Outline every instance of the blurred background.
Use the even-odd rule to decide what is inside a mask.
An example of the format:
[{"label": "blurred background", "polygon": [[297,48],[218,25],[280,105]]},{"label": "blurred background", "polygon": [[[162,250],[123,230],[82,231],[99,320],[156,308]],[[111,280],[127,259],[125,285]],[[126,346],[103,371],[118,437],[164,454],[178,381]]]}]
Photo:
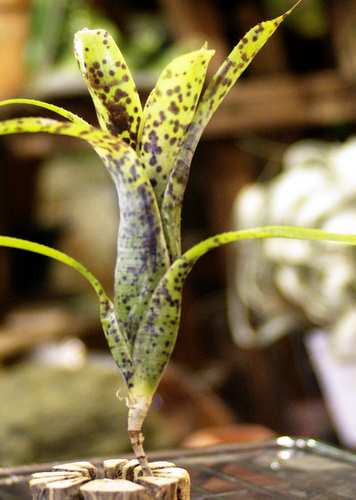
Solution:
[{"label": "blurred background", "polygon": [[[209,253],[195,268],[185,286],[181,331],[172,362],[162,382],[147,424],[147,447],[203,446],[223,442],[259,441],[281,434],[312,436],[355,449],[356,378],[356,250],[339,246],[275,240],[247,243]],[[347,232],[356,231],[356,59],[356,3],[352,0],[307,0],[278,30],[225,100],[206,131],[194,159],[183,214],[183,239],[184,249],[210,235],[225,230],[267,224],[293,224]],[[120,396],[120,379],[109,353],[98,321],[96,299],[78,273],[48,260],[19,251],[0,249],[0,466],[75,457],[112,455],[129,450],[125,429],[126,408]],[[84,27],[107,28],[119,44],[135,76],[143,101],[147,96],[163,66],[174,56],[198,47],[205,41],[217,51],[209,70],[211,75],[245,32],[260,21],[283,13],[292,3],[286,0],[119,0],[0,0],[0,98],[33,97],[63,106],[96,124],[93,105],[81,80],[72,52],[73,33]],[[82,261],[111,290],[118,216],[114,189],[98,158],[81,141],[42,135],[1,136],[0,147],[0,232],[54,246]],[[37,109],[1,107],[0,118],[37,115]]]}]

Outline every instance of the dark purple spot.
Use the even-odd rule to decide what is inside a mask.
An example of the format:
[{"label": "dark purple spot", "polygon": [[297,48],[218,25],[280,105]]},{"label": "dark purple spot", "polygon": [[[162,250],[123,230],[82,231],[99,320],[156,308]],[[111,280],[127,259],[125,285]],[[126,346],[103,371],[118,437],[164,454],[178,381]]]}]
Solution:
[{"label": "dark purple spot", "polygon": [[168,110],[174,114],[178,114],[179,112],[179,108],[175,102],[173,101],[171,101],[170,106],[169,104]]}]

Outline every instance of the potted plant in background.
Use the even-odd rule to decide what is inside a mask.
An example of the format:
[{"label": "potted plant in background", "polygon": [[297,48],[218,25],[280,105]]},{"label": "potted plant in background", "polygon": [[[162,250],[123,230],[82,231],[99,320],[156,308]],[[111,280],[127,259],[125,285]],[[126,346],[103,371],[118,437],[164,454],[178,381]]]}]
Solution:
[{"label": "potted plant in background", "polygon": [[[272,20],[260,23],[249,31],[236,46],[203,91],[208,63],[215,52],[205,47],[174,59],[162,72],[143,109],[133,80],[122,54],[109,34],[103,30],[82,30],[75,35],[75,54],[82,74],[94,102],[100,127],[96,128],[71,112],[50,104],[28,99],[10,99],[0,104],[28,104],[45,108],[66,119],[62,121],[47,118],[29,117],[7,120],[0,123],[0,134],[44,132],[81,138],[90,144],[101,158],[115,185],[120,213],[118,236],[114,299],[110,299],[95,276],[78,261],[59,251],[39,244],[7,236],[0,236],[0,245],[36,252],[64,263],[80,272],[90,283],[98,296],[101,323],[112,354],[127,386],[126,402],[128,407],[128,432],[134,452],[145,476],[150,476],[152,472],[143,448],[142,426],[163,372],[173,351],[179,326],[183,283],[196,261],[211,249],[234,241],[255,238],[296,238],[312,240],[327,240],[356,245],[356,236],[296,227],[272,226],[224,233],[205,240],[182,254],[181,249],[180,220],[183,198],[189,175],[190,164],[203,130],[225,96],[245,69],[292,9],[283,15]],[[90,469],[86,481],[90,480]]]}]

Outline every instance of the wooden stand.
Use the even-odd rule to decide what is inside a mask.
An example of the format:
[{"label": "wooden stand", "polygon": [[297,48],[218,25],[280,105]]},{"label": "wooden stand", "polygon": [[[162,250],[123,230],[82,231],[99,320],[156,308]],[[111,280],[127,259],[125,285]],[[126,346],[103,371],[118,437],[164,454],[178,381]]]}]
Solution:
[{"label": "wooden stand", "polygon": [[51,471],[32,474],[30,485],[33,500],[147,500],[151,499],[180,500],[190,500],[190,480],[189,473],[184,469],[176,467],[174,463],[162,461],[149,463],[153,476],[144,476],[138,460],[116,459],[110,459],[103,462],[104,479],[99,476],[103,475],[89,462],[79,462],[57,465]]}]

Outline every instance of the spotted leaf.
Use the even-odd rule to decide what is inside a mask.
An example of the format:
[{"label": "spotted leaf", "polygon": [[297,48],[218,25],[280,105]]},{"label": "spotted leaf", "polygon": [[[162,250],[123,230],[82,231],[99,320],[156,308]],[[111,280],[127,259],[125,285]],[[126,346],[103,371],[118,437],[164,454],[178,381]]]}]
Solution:
[{"label": "spotted leaf", "polygon": [[98,280],[83,264],[64,253],[47,246],[22,239],[5,236],[0,236],[0,246],[28,251],[46,256],[62,263],[78,271],[91,285],[98,296],[100,307],[100,318],[107,341],[113,356],[128,386],[130,385],[133,374],[132,363],[128,343],[124,333],[121,332],[118,326],[114,312],[113,304],[106,294],[101,284]]},{"label": "spotted leaf", "polygon": [[160,205],[170,172],[174,164],[183,137],[194,115],[205,77],[208,64],[214,52],[203,47],[202,49],[177,57],[164,69],[146,103],[143,113],[143,118],[139,136],[139,155],[144,163],[151,182],[155,190],[158,203]]},{"label": "spotted leaf", "polygon": [[114,136],[122,139],[133,147],[136,147],[138,129],[141,121],[142,111],[141,103],[137,92],[135,84],[124,58],[112,37],[104,30],[91,30],[85,29],[76,33],[74,43],[75,54],[83,77],[94,102],[100,126]]},{"label": "spotted leaf", "polygon": [[103,158],[115,183],[118,195],[120,212],[120,220],[118,233],[117,254],[115,277],[115,306],[120,325],[127,333],[130,343],[134,341],[139,325],[146,310],[151,296],[159,281],[169,266],[169,258],[157,202],[151,185],[141,162],[132,149],[128,148],[126,152],[116,156],[110,155]]},{"label": "spotted leaf", "polygon": [[5,120],[0,122],[0,135],[4,135],[16,133],[38,133],[40,132],[75,137],[86,141],[94,147],[100,146],[102,150],[108,151],[115,147],[118,149],[121,146],[116,143],[111,136],[103,134],[101,131],[91,126],[85,122],[81,123],[65,122],[47,118],[33,117],[23,117],[25,118],[20,118]]},{"label": "spotted leaf", "polygon": [[82,125],[90,126],[85,120],[73,113],[65,109],[55,105],[41,101],[33,99],[23,98],[16,98],[10,99],[0,101],[0,106],[15,105],[29,105],[46,109],[59,115],[74,123]]},{"label": "spotted leaf", "polygon": [[144,312],[147,307],[149,298],[161,277],[169,266],[169,259],[158,207],[153,190],[142,165],[133,149],[124,142],[115,138],[89,125],[65,122],[44,118],[37,118],[27,117],[0,122],[0,135],[15,133],[31,133],[42,132],[77,137],[87,141],[97,152],[102,159],[113,179],[117,190],[120,210],[120,222],[118,234],[118,251],[115,278],[115,307],[117,316],[121,329],[125,331],[130,342],[134,339],[138,326]]},{"label": "spotted leaf", "polygon": [[260,23],[247,32],[222,64],[213,77],[203,95],[196,114],[194,118],[194,124],[197,124],[199,129],[204,128],[224,98],[240,76],[250,64],[261,49],[285,19],[292,11],[294,7],[284,14],[274,19]]},{"label": "spotted leaf", "polygon": [[174,262],[161,280],[153,294],[145,317],[141,324],[135,343],[133,355],[133,362],[135,369],[132,380],[133,386],[132,392],[137,398],[144,397],[149,398],[155,391],[175,345],[177,335],[179,327],[182,293],[184,282],[197,260],[209,251],[217,247],[240,240],[275,238],[297,239],[315,241],[328,241],[347,244],[356,246],[356,235],[332,233],[322,230],[298,227],[282,226],[268,226],[224,233],[207,239],[194,246]]},{"label": "spotted leaf", "polygon": [[210,119],[228,92],[242,73],[250,64],[258,52],[265,44],[285,18],[290,14],[297,4],[284,14],[272,20],[263,22],[252,28],[235,47],[213,77],[202,96],[191,124],[178,151],[175,164],[171,171],[164,195],[162,206],[162,216],[170,252],[173,258],[180,254],[180,230],[181,210],[184,194],[188,180],[191,162],[198,143],[204,130]]}]

